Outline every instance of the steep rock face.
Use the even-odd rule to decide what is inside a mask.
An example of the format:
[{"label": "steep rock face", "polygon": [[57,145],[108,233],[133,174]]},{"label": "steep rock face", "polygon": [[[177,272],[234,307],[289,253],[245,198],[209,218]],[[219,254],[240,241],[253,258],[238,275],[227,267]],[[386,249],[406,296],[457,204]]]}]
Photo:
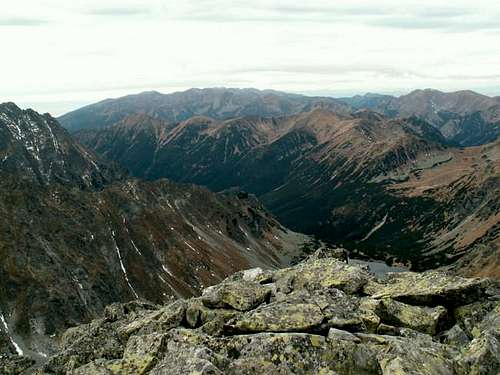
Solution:
[{"label": "steep rock face", "polygon": [[[341,115],[328,111],[317,109],[297,116],[277,118],[248,117],[219,121],[203,117],[196,117],[173,126],[165,123],[148,126],[153,120],[146,117],[127,119],[107,129],[78,136],[87,145],[100,154],[129,168],[132,174],[150,179],[163,177],[205,185],[214,190],[241,189],[255,193],[285,225],[305,233],[312,233],[346,247],[359,255],[406,262],[416,269],[434,268],[452,263],[463,256],[470,256],[469,264],[482,260],[491,265],[481,274],[499,277],[498,246],[500,150],[498,142],[480,147],[463,149],[450,146],[436,129],[415,117],[404,120],[388,119],[375,112],[360,111],[351,115]],[[482,266],[467,267],[468,274],[477,273]]]},{"label": "steep rock face", "polygon": [[126,178],[121,170],[101,162],[68,136],[58,123],[48,117],[7,105],[7,109],[1,112],[0,133],[7,136],[1,138],[0,155],[6,155],[6,162],[0,165],[0,294],[0,352],[31,354],[35,357],[43,357],[52,351],[54,338],[68,326],[94,318],[110,303],[118,301],[124,302],[142,298],[161,304],[173,296],[180,297],[197,295],[205,286],[219,281],[232,272],[252,266],[277,267],[288,263],[306,237],[289,231],[280,225],[253,196],[244,193],[220,195],[192,185],[181,185],[165,180],[152,183]]},{"label": "steep rock face", "polygon": [[64,129],[49,114],[41,115],[32,110],[22,110],[13,103],[0,104],[0,171],[2,175],[15,174],[20,178],[41,184],[58,183],[77,185],[81,187],[99,187],[123,176],[123,172],[118,169],[100,161],[97,157],[73,141]]},{"label": "steep rock face", "polygon": [[496,140],[500,133],[500,99],[486,96],[470,91],[461,91],[446,93],[430,89],[416,90],[408,94],[397,97],[370,94],[341,99],[347,104],[359,109],[364,108],[374,110],[391,117],[401,117],[418,116],[438,128],[446,139],[464,146],[473,146],[488,143]]},{"label": "steep rock face", "polygon": [[198,115],[211,117],[219,120],[242,116],[260,116],[267,117],[288,115],[312,110],[314,108],[325,108],[345,113],[349,112],[349,107],[342,102],[332,98],[324,97],[309,97],[270,90],[215,88],[193,89],[171,94],[163,94],[156,92],[147,92],[115,99],[109,99],[77,110],[64,115],[59,118],[61,124],[71,131],[106,128],[130,115],[139,114],[144,114],[166,122],[179,122]]},{"label": "steep rock face", "polygon": [[[209,374],[429,374],[497,374],[500,368],[500,354],[498,350],[500,309],[498,283],[488,279],[466,279],[437,272],[419,274],[403,273],[379,280],[365,270],[348,265],[332,258],[312,257],[297,266],[277,271],[250,270],[237,273],[216,286],[205,290],[201,298],[181,300],[162,306],[136,302],[112,305],[107,308],[103,317],[89,324],[69,329],[63,337],[60,351],[38,370],[40,374],[175,374],[186,373]],[[213,290],[247,290],[238,295],[246,309],[236,309],[224,302],[223,306],[213,302],[226,300],[226,293],[213,294]],[[422,292],[429,298],[407,299],[401,303],[403,297],[417,295]],[[260,289],[268,291],[265,299],[254,299]],[[306,282],[294,283],[301,276]],[[432,290],[425,287],[430,283],[434,285]]]}]

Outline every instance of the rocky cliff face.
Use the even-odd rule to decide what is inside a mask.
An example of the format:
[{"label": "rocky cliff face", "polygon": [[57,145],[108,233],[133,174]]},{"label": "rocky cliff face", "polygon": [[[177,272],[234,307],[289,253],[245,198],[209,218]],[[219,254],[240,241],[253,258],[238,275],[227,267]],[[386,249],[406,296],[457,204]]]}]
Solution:
[{"label": "rocky cliff face", "polygon": [[279,224],[252,195],[244,194],[214,194],[203,188],[190,185],[181,185],[165,180],[149,183],[126,177],[121,170],[101,161],[67,135],[66,131],[53,119],[8,104],[0,107],[0,183],[0,352],[16,352],[42,358],[51,352],[55,338],[67,327],[92,319],[101,313],[106,305],[118,301],[124,302],[141,298],[157,303],[168,301],[171,296],[182,297],[197,295],[205,286],[219,281],[235,271],[253,266],[278,267],[288,263],[306,237],[290,232]]},{"label": "rocky cliff face", "polygon": [[[365,269],[351,266],[331,257],[324,251],[315,254],[294,267],[271,271],[257,268],[236,273],[219,284],[205,289],[201,297],[175,301],[161,306],[139,301],[108,306],[103,317],[89,324],[69,329],[62,338],[60,351],[38,370],[38,374],[340,374],[381,374],[468,375],[473,374],[496,375],[500,369],[500,284],[489,279],[467,279],[434,271],[419,274],[408,272],[387,275],[384,279],[377,279]],[[3,357],[4,371],[22,366],[17,357]]]},{"label": "rocky cliff face", "polygon": [[405,120],[389,119],[375,112],[362,111],[347,116],[316,108],[311,112],[279,118],[243,117],[222,121],[197,116],[173,126],[142,115],[131,116],[108,129],[78,134],[79,139],[98,153],[125,166],[135,175],[153,180],[162,177],[205,185],[214,190],[243,189],[255,193],[284,224],[299,231],[312,234],[346,247],[359,256],[368,256],[406,263],[419,270],[447,265],[468,254],[474,266],[466,268],[470,275],[487,269],[482,275],[500,276],[498,254],[500,143],[465,149],[450,146],[437,130],[425,122],[414,117]]},{"label": "rocky cliff face", "polygon": [[87,188],[98,188],[114,180],[121,179],[125,175],[119,168],[103,162],[95,155],[81,146],[72,139],[64,128],[60,126],[54,118],[47,114],[42,115],[32,110],[22,110],[13,103],[0,104],[0,175],[15,175],[20,179],[37,184],[47,185],[51,183],[58,183]]}]

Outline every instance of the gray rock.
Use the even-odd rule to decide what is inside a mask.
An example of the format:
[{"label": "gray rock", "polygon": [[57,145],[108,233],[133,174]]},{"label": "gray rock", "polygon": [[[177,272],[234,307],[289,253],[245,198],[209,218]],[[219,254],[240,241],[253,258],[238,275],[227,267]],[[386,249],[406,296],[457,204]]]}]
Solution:
[{"label": "gray rock", "polygon": [[163,306],[135,303],[107,307],[104,318],[69,330],[63,335],[60,352],[50,359],[40,374],[107,374],[135,375],[140,374],[309,374],[356,375],[360,374],[431,375],[498,375],[500,359],[500,305],[491,291],[483,293],[490,280],[458,278],[435,272],[422,274],[408,273],[378,281],[365,271],[331,258],[317,257],[290,268],[269,272],[256,269],[234,275],[213,288],[206,289],[202,297],[180,300]]},{"label": "gray rock", "polygon": [[201,299],[204,305],[211,308],[230,308],[242,311],[247,311],[252,309],[263,303],[270,294],[271,293],[270,289],[255,282],[242,280],[238,282],[224,282],[218,285],[210,287],[204,290]]}]

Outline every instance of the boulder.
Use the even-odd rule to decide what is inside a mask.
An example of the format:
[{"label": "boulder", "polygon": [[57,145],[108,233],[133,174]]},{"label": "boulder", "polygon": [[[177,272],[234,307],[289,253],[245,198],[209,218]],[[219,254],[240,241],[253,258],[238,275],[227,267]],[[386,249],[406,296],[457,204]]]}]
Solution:
[{"label": "boulder", "polygon": [[357,334],[356,336],[361,339],[361,345],[369,348],[374,353],[383,375],[454,375],[454,371],[453,352],[446,346],[427,339],[423,336],[417,336],[409,338],[405,337],[382,336],[369,334]]},{"label": "boulder", "polygon": [[282,287],[277,289],[286,293],[286,289],[282,286],[293,283],[293,290],[305,289],[311,291],[332,288],[339,289],[349,294],[354,294],[361,291],[365,284],[366,284],[375,277],[367,271],[360,269],[359,267],[351,266],[337,259],[331,258],[322,258],[318,259],[314,259],[301,263],[295,267],[281,270],[274,272],[273,280]]},{"label": "boulder", "polygon": [[252,309],[263,303],[272,291],[267,287],[253,281],[248,281],[242,280],[238,282],[224,282],[221,284],[207,288],[203,292],[201,299],[204,305],[211,308],[230,308],[241,311],[247,311]]},{"label": "boulder", "polygon": [[373,280],[364,287],[364,292],[372,296],[372,298],[391,298],[408,304],[434,306],[442,305],[447,307],[467,304],[484,298],[486,289],[491,286],[492,281],[488,279],[468,279],[457,276],[448,275],[438,271],[429,271],[422,273],[407,272],[397,273],[392,273],[383,280],[378,282]]},{"label": "boulder", "polygon": [[0,355],[0,374],[5,375],[16,375],[26,373],[27,370],[32,367],[35,361],[29,358],[19,356],[15,355]]},{"label": "boulder", "polygon": [[500,305],[500,301],[491,301],[480,301],[469,304],[456,308],[453,312],[453,316],[456,322],[471,339],[474,337],[474,330],[479,325],[488,314]]},{"label": "boulder", "polygon": [[499,297],[491,286],[491,280],[468,279],[432,272],[394,275],[379,281],[366,271],[331,258],[318,256],[293,267],[275,271],[252,270],[239,272],[216,286],[205,290],[202,296],[158,306],[137,302],[107,307],[103,318],[69,330],[63,335],[60,352],[51,358],[40,373],[44,375],[65,374],[85,375],[92,374],[116,374],[125,375],[148,374],[310,374],[353,375],[363,374],[426,375],[495,375],[499,374],[500,308]]},{"label": "boulder", "polygon": [[472,331],[474,338],[456,359],[458,372],[459,374],[484,375],[496,375],[500,373],[500,303],[495,300],[495,306],[482,320],[479,324],[475,325]]},{"label": "boulder", "polygon": [[158,333],[165,332],[172,328],[179,326],[185,317],[187,303],[183,300],[179,300],[171,304],[151,312],[148,311],[147,313],[125,325],[118,328],[118,331],[121,336],[126,339],[131,335],[139,332],[143,334],[152,333]]},{"label": "boulder", "polygon": [[323,321],[324,316],[320,308],[315,303],[299,303],[275,302],[244,314],[228,322],[225,327],[226,332],[231,333],[270,332],[287,332],[310,331],[320,326]]},{"label": "boulder", "polygon": [[433,308],[408,305],[388,298],[381,300],[381,303],[377,306],[376,313],[384,323],[395,326],[410,328],[430,335],[434,335],[437,333],[439,325],[446,319],[447,311],[444,307],[438,306]]}]

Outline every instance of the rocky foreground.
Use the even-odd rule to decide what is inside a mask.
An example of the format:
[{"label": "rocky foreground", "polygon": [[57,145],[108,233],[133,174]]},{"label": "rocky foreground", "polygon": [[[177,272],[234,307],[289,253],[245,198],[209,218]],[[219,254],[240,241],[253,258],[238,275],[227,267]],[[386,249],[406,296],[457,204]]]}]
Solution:
[{"label": "rocky foreground", "polygon": [[[296,266],[275,271],[256,269],[238,272],[217,285],[205,289],[201,297],[175,301],[163,307],[137,301],[109,306],[101,319],[67,330],[62,339],[60,352],[49,360],[37,374],[334,374],[498,374],[500,370],[500,283],[489,279],[467,279],[434,271],[419,273],[408,272],[388,274],[384,280],[376,279],[368,270],[349,265],[322,252],[318,252]],[[3,373],[12,374],[29,365],[28,361],[12,357],[3,359]]]}]

